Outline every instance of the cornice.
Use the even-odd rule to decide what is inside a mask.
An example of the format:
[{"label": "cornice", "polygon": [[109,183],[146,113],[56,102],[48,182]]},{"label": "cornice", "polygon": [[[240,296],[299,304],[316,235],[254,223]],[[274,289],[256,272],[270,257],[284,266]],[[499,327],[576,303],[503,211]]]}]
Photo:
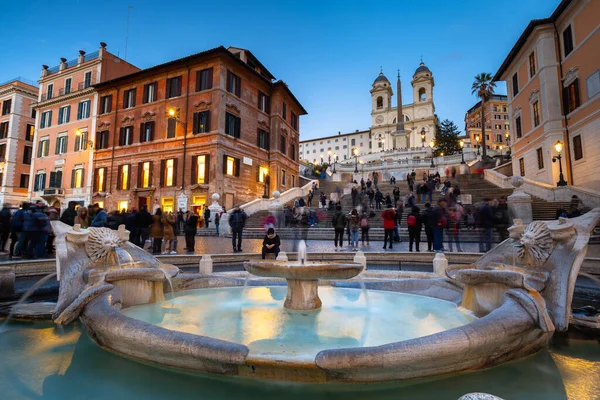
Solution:
[{"label": "cornice", "polygon": [[33,99],[37,99],[37,93],[25,90],[25,89],[18,86],[9,86],[4,89],[0,89],[0,96],[8,95],[11,94],[16,93],[20,93],[28,96]]},{"label": "cornice", "polygon": [[90,87],[85,89],[79,90],[62,96],[54,97],[51,99],[34,103],[33,102],[32,107],[37,109],[46,107],[60,103],[70,100],[75,99],[82,97],[88,96],[88,95],[96,93],[95,89],[92,87]]}]

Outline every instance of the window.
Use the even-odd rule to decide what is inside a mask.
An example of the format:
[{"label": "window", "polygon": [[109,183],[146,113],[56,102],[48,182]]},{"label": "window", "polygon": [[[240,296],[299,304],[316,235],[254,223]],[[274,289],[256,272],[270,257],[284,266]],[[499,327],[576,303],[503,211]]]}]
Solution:
[{"label": "window", "polygon": [[292,121],[292,128],[296,130],[298,130],[298,116],[294,113],[292,111],[291,115]]},{"label": "window", "polygon": [[128,201],[126,200],[119,200],[117,203],[117,210],[120,211],[124,212],[128,210]]},{"label": "window", "polygon": [[192,158],[192,184],[209,184],[209,173],[210,159],[210,155],[199,155]]},{"label": "window", "polygon": [[148,162],[143,162],[138,164],[138,185],[137,183],[138,188],[149,188],[152,183],[152,167],[153,163],[150,161],[146,161]]},{"label": "window", "polygon": [[175,211],[174,208],[174,198],[172,197],[164,197],[162,198],[161,199],[161,204],[163,212],[171,212]]},{"label": "window", "polygon": [[6,115],[11,113],[11,108],[12,100],[10,99],[3,101],[2,110],[2,115]]},{"label": "window", "polygon": [[520,158],[519,161],[520,176],[525,176],[525,169],[524,158]]},{"label": "window", "polygon": [[566,57],[573,51],[574,47],[572,29],[571,25],[569,25],[563,32],[563,38],[564,56]]},{"label": "window", "polygon": [[285,121],[287,118],[287,105],[284,101],[282,104],[282,116]]},{"label": "window", "polygon": [[175,186],[176,184],[177,176],[176,172],[177,168],[177,159],[168,159],[161,161],[161,186],[166,187]]},{"label": "window", "polygon": [[497,134],[496,137],[496,142],[501,143],[502,143],[502,134]]},{"label": "window", "polygon": [[522,135],[521,116],[518,116],[515,120],[516,133],[517,139],[521,138],[522,136]]},{"label": "window", "polygon": [[127,164],[119,166],[118,173],[118,179],[117,186],[118,190],[129,190],[130,186],[130,181],[131,165]]},{"label": "window", "polygon": [[177,120],[174,118],[168,118],[167,121],[167,133],[166,137],[169,138],[174,138],[176,135]]},{"label": "window", "polygon": [[107,168],[103,167],[102,168],[98,168],[95,170],[94,177],[94,189],[92,189],[96,192],[105,192],[106,190],[106,169]]},{"label": "window", "polygon": [[49,139],[45,138],[47,139],[40,140],[38,144],[38,148],[37,157],[39,158],[50,155],[49,154]]},{"label": "window", "polygon": [[575,161],[579,160],[583,158],[582,143],[581,135],[577,135],[573,137],[573,149],[574,159]]},{"label": "window", "polygon": [[127,109],[130,108],[135,107],[136,103],[136,89],[134,88],[135,89],[125,90],[123,94],[123,109]]},{"label": "window", "polygon": [[223,155],[223,173],[224,175],[233,176],[239,176],[240,174],[240,160],[231,156]]},{"label": "window", "polygon": [[530,77],[533,77],[535,75],[536,71],[535,52],[532,52],[529,56],[529,71]]},{"label": "window", "polygon": [[19,187],[22,188],[28,188],[29,186],[29,174],[21,174],[20,177],[20,183]]},{"label": "window", "polygon": [[88,132],[87,131],[83,131],[79,133],[81,134],[75,136],[74,146],[74,150],[75,152],[79,151],[83,151],[87,149],[88,136]]},{"label": "window", "polygon": [[257,132],[257,146],[260,148],[267,150],[269,149],[269,133],[259,128]]},{"label": "window", "polygon": [[67,153],[67,146],[68,138],[65,134],[64,136],[61,136],[57,137],[55,149],[55,154],[63,154]]},{"label": "window", "polygon": [[112,95],[108,95],[106,96],[102,96],[100,99],[100,107],[99,114],[105,114],[111,112],[112,104]]},{"label": "window", "polygon": [[290,158],[295,161],[296,159],[296,149],[295,144],[291,144],[290,149]]},{"label": "window", "polygon": [[157,100],[157,95],[158,83],[155,82],[144,85],[143,94],[143,103],[149,103],[153,102]]},{"label": "window", "polygon": [[166,85],[166,99],[170,98],[177,97],[181,95],[182,79],[181,75],[177,77],[167,78]]},{"label": "window", "polygon": [[426,92],[425,88],[420,88],[418,93],[419,97],[419,101],[425,101],[426,99]]},{"label": "window", "polygon": [[281,172],[281,185],[284,186],[286,185],[286,170],[282,169]]},{"label": "window", "polygon": [[58,120],[58,124],[64,124],[69,122],[70,118],[70,105],[66,106],[64,106],[60,108],[59,109]]},{"label": "window", "polygon": [[567,87],[563,89],[564,103],[565,111],[565,115],[570,113],[580,106],[579,83],[577,78]]},{"label": "window", "polygon": [[193,133],[196,134],[201,133],[205,133],[210,131],[210,112],[208,109],[207,111],[199,112],[193,114]]},{"label": "window", "polygon": [[351,146],[355,146],[356,141],[354,140],[356,139],[351,139]]},{"label": "window", "polygon": [[32,146],[26,146],[28,145],[24,146],[23,159],[23,164],[27,165],[31,165],[32,153]]},{"label": "window", "polygon": [[286,153],[286,137],[282,135],[280,138],[280,149],[281,153],[285,155]]},{"label": "window", "polygon": [[104,149],[108,149],[108,139],[109,131],[102,131],[100,132],[96,132],[96,150]]},{"label": "window", "polygon": [[90,99],[86,101],[81,102],[78,104],[78,108],[77,119],[79,120],[87,118],[89,118],[90,114],[90,103],[91,105]]},{"label": "window", "polygon": [[134,132],[133,130],[133,126],[125,126],[127,127],[122,127],[120,128],[119,139],[119,146],[123,146],[130,145],[133,143],[133,136]]},{"label": "window", "polygon": [[41,172],[41,173],[36,174],[34,184],[34,191],[40,191],[44,189],[45,187],[46,178],[46,174],[45,172]]},{"label": "window", "polygon": [[586,80],[587,93],[588,99],[590,99],[594,97],[599,93],[600,93],[600,69],[598,69],[589,76]]},{"label": "window", "polygon": [[61,169],[56,171],[52,171],[50,174],[49,183],[48,187],[51,188],[62,188],[62,177],[63,173]]},{"label": "window", "polygon": [[36,118],[36,110],[32,108],[31,111],[31,118],[34,119]]},{"label": "window", "polygon": [[268,171],[269,171],[268,167],[264,166],[259,166],[257,172],[257,181],[261,183],[265,183],[266,182],[266,178],[268,175]]},{"label": "window", "polygon": [[258,109],[266,113],[270,113],[270,100],[269,96],[266,95],[260,91],[258,93]]},{"label": "window", "polygon": [[7,121],[5,122],[0,123],[0,139],[8,138],[9,122]]},{"label": "window", "polygon": [[512,89],[513,97],[517,95],[519,91],[518,79],[518,75],[519,74],[515,73],[512,78]]},{"label": "window", "polygon": [[140,143],[150,142],[153,141],[155,122],[153,121],[148,121],[146,122],[142,122],[140,126]]},{"label": "window", "polygon": [[84,74],[84,83],[83,87],[86,88],[90,87],[92,84],[92,71],[89,71]]},{"label": "window", "polygon": [[27,124],[26,126],[25,139],[27,141],[33,141],[34,137],[34,129],[35,131],[34,125],[30,124]]},{"label": "window", "polygon": [[71,181],[71,188],[82,188],[84,183],[84,169],[82,168],[77,168],[72,170]]},{"label": "window", "polygon": [[540,116],[539,105],[539,101],[536,100],[533,104],[533,117],[534,127],[537,127],[540,123]]},{"label": "window", "polygon": [[378,109],[383,108],[383,99],[380,95],[378,98],[377,96],[376,104],[376,108]]},{"label": "window", "polygon": [[68,94],[71,93],[72,80],[71,78],[67,78],[65,81],[64,92],[64,94]]},{"label": "window", "polygon": [[234,94],[239,97],[241,96],[241,78],[230,71],[227,71],[227,91]]},{"label": "window", "polygon": [[46,99],[48,100],[52,98],[53,98],[53,84],[49,84],[47,87]]},{"label": "window", "polygon": [[6,144],[1,144],[0,147],[0,162],[4,162],[6,157]]},{"label": "window", "polygon": [[502,126],[498,124],[495,124],[494,127],[494,129],[502,129]]},{"label": "window", "polygon": [[537,158],[538,168],[540,170],[544,168],[543,151],[543,149],[541,148],[537,148],[539,149],[536,149]]},{"label": "window", "polygon": [[232,114],[228,113],[226,113],[226,119],[225,130],[226,134],[227,134],[236,138],[240,138],[241,128],[241,119],[238,117]]},{"label": "window", "polygon": [[291,186],[294,187],[295,187],[296,178],[293,174],[291,177]]},{"label": "window", "polygon": [[207,90],[212,88],[213,74],[213,68],[210,68],[202,70],[196,72],[196,86],[195,90],[198,92],[199,91]]}]

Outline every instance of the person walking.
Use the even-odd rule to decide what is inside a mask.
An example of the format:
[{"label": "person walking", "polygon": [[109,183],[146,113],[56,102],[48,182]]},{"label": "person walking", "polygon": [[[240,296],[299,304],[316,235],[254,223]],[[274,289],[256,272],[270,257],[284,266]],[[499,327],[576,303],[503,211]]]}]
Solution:
[{"label": "person walking", "polygon": [[189,253],[194,253],[195,249],[195,236],[196,236],[199,217],[193,210],[190,214],[188,211],[185,221],[184,219],[184,230],[186,245],[186,251]]},{"label": "person walking", "polygon": [[134,223],[138,236],[138,245],[144,250],[146,243],[150,236],[150,227],[153,223],[153,218],[148,209],[147,205],[143,204],[140,210],[136,214],[134,219]]},{"label": "person walking", "polygon": [[217,212],[216,211],[214,218],[215,227],[216,231],[216,235],[219,236],[219,228],[221,216],[221,213]]},{"label": "person walking", "polygon": [[246,214],[240,209],[239,205],[236,205],[233,212],[229,218],[229,223],[232,230],[232,246],[234,252],[242,252],[242,242],[243,230],[245,226],[246,218]]},{"label": "person walking", "polygon": [[269,228],[267,231],[265,236],[263,240],[262,249],[262,259],[266,259],[266,254],[275,254],[275,258],[277,258],[280,251],[280,245],[281,243],[280,238],[275,232],[274,228]]},{"label": "person walking", "polygon": [[156,212],[152,217],[152,224],[150,230],[150,235],[153,239],[152,248],[152,254],[156,255],[161,253],[162,247],[162,242],[164,234],[164,229],[162,219],[162,212],[161,208],[157,208]]},{"label": "person walking", "polygon": [[208,207],[205,207],[204,213],[204,217],[205,227],[207,230],[209,227],[209,225],[211,216],[211,212]]},{"label": "person walking", "polygon": [[176,217],[171,213],[165,213],[163,212],[161,216],[161,220],[163,228],[163,232],[164,250],[162,254],[176,254],[175,241],[175,231]]},{"label": "person walking", "polygon": [[450,208],[448,211],[448,243],[449,251],[453,253],[453,241],[456,245],[457,252],[462,252],[459,238],[460,220],[458,214],[454,208]]},{"label": "person walking", "polygon": [[365,208],[361,215],[360,223],[361,233],[361,238],[362,246],[365,246],[365,238],[368,246],[370,245],[369,234],[370,225],[369,218],[370,220],[369,215],[366,210]]},{"label": "person walking", "polygon": [[373,175],[373,182],[374,186],[377,190],[378,187],[379,175],[377,172],[374,172]]},{"label": "person walking", "polygon": [[413,206],[410,213],[407,218],[407,222],[409,237],[409,251],[412,252],[413,250],[413,243],[415,244],[415,248],[416,252],[420,252],[419,246],[420,244],[420,238],[422,227],[422,218],[420,214],[420,210],[417,206]]},{"label": "person walking", "polygon": [[383,195],[378,188],[377,188],[374,196],[375,198],[375,205],[377,210],[381,210],[381,204],[383,199]]},{"label": "person walking", "polygon": [[336,252],[338,247],[338,242],[341,250],[343,247],[343,240],[344,230],[346,229],[347,221],[347,217],[342,211],[341,205],[338,205],[334,214],[331,222],[334,229],[334,242]]},{"label": "person walking", "polygon": [[494,223],[494,214],[490,204],[492,200],[488,198],[484,198],[481,206],[479,209],[479,221],[482,228],[481,232],[480,241],[480,252],[486,252],[491,250],[492,243],[492,239]]},{"label": "person walking", "polygon": [[368,188],[366,192],[367,195],[369,199],[369,207],[372,208],[374,207],[374,203],[375,193],[372,188]]},{"label": "person walking", "polygon": [[433,250],[436,252],[443,252],[443,230],[447,227],[448,223],[446,215],[446,208],[447,202],[443,198],[438,201],[438,206],[433,211],[433,218],[435,222],[433,229]]},{"label": "person walking", "polygon": [[70,226],[74,226],[75,222],[74,221],[77,215],[77,213],[76,209],[77,203],[74,201],[69,201],[68,203],[68,207],[62,214],[60,218],[60,221]]},{"label": "person walking", "polygon": [[307,203],[308,207],[312,207],[312,201],[314,194],[312,190],[309,190],[309,192],[307,198]]},{"label": "person walking", "polygon": [[7,203],[4,203],[2,209],[0,212],[0,252],[6,253],[6,245],[8,241],[10,234],[12,214],[10,209],[11,205]]},{"label": "person walking", "polygon": [[29,207],[29,203],[23,202],[21,207],[13,216],[11,220],[11,237],[10,235],[11,242],[9,246],[9,258],[20,257],[22,245],[21,238],[23,231],[23,224],[25,215]]},{"label": "person walking", "polygon": [[360,218],[356,209],[352,209],[349,219],[349,223],[351,240],[351,246],[353,251],[357,251],[358,249],[359,232],[360,226]]},{"label": "person walking", "polygon": [[381,215],[383,219],[384,237],[384,244],[383,249],[386,249],[388,241],[389,239],[389,248],[392,249],[393,247],[393,234],[394,228],[396,221],[396,213],[394,209],[391,204],[387,204],[385,209]]},{"label": "person walking", "polygon": [[322,208],[323,213],[325,210],[327,200],[325,195],[322,191],[320,195],[320,200]]},{"label": "person walking", "polygon": [[424,227],[426,235],[427,240],[428,250],[430,253],[433,249],[433,229],[435,226],[435,217],[433,213],[433,209],[431,207],[430,203],[425,203],[425,209],[422,215],[422,223]]}]

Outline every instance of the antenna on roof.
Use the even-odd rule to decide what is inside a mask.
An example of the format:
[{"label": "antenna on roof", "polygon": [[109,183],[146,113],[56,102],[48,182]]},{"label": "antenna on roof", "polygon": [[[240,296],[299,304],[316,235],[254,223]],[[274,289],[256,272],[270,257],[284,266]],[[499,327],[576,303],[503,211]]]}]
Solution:
[{"label": "antenna on roof", "polygon": [[383,73],[383,69],[381,65],[380,68],[380,73]]},{"label": "antenna on roof", "polygon": [[129,29],[130,11],[134,7],[130,5],[128,5],[127,19],[126,28],[126,37],[125,46],[124,59],[126,62],[127,56],[128,36]]}]

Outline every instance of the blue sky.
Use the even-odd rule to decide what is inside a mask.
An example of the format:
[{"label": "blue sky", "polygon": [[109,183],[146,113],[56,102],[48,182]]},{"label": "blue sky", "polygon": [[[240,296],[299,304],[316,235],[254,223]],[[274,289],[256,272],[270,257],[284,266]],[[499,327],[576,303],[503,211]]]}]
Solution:
[{"label": "blue sky", "polygon": [[[125,49],[127,6],[132,4],[127,60],[141,69],[220,45],[249,48],[277,78],[285,81],[310,114],[301,119],[301,140],[368,128],[370,124],[370,88],[380,69],[394,82],[399,68],[403,79],[404,103],[412,101],[410,82],[421,56],[435,77],[434,99],[438,117],[452,119],[462,131],[464,114],[476,101],[469,91],[473,78],[479,72],[495,73],[530,19],[549,17],[560,0],[514,0],[492,1],[471,0],[387,1],[328,1],[324,0],[282,1],[255,1],[233,0],[226,2],[193,1],[187,2],[146,0],[64,1],[52,3],[35,0],[16,2],[1,0],[0,5],[0,37],[6,38],[0,44],[0,82],[20,75],[35,80],[39,78],[42,64],[57,65],[60,57],[75,59],[79,50],[96,51],[100,41],[108,42],[108,50],[123,57]],[[497,92],[506,93],[501,86]]]}]

